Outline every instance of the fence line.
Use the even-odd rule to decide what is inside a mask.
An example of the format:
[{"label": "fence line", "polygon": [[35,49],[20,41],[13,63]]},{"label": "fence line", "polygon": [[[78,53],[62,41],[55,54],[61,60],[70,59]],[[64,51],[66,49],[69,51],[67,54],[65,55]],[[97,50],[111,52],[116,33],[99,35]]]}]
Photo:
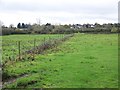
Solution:
[{"label": "fence line", "polygon": [[[16,61],[18,60],[22,60],[24,58],[26,60],[32,58],[32,60],[35,60],[35,54],[38,54],[44,50],[48,49],[49,48],[55,47],[56,49],[57,44],[60,40],[63,41],[65,41],[63,40],[67,38],[71,36],[69,35],[60,35],[58,36],[56,37],[58,38],[54,37],[56,38],[52,37],[54,38],[50,37],[46,38],[45,37],[42,39],[42,43],[40,39],[40,41],[36,39],[33,40],[33,43],[31,40],[27,42],[30,42],[26,44],[22,41],[17,41],[18,49],[17,48],[13,50],[11,50],[13,55],[9,55],[9,54],[6,56],[11,57],[11,56],[15,58],[11,58]],[[19,52],[18,53],[18,54],[15,53]],[[17,57],[18,55],[18,59]],[[42,44],[39,44],[40,43]],[[29,50],[30,49],[32,50]],[[29,52],[26,52],[27,51]],[[8,60],[9,62],[9,59]]]}]

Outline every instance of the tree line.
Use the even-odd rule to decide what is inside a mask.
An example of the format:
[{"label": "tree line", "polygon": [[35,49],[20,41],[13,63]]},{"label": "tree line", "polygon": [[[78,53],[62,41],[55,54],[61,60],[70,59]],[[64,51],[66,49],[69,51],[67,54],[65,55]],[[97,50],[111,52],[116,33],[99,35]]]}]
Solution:
[{"label": "tree line", "polygon": [[8,27],[7,27],[3,25],[2,26],[2,35],[20,34],[64,34],[79,33],[77,32],[84,33],[120,33],[120,28],[119,30],[120,24],[120,23],[113,23],[115,24],[110,23],[106,24],[102,24],[102,25],[97,23],[93,24],[82,24],[84,25],[79,24],[75,24],[71,25],[72,24],[66,25],[68,24],[64,25],[52,25],[51,23],[43,24],[44,25],[35,24],[31,25],[31,24],[18,23],[17,27],[15,27],[12,25],[11,25]]}]

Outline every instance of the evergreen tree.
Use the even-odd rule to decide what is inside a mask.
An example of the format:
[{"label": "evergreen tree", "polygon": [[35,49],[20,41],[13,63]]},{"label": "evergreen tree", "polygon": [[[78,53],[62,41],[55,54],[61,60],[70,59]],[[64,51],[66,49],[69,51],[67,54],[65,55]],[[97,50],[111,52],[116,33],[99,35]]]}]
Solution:
[{"label": "evergreen tree", "polygon": [[17,28],[21,28],[21,23],[18,23]]},{"label": "evergreen tree", "polygon": [[25,28],[25,24],[23,22],[22,24],[22,28]]}]

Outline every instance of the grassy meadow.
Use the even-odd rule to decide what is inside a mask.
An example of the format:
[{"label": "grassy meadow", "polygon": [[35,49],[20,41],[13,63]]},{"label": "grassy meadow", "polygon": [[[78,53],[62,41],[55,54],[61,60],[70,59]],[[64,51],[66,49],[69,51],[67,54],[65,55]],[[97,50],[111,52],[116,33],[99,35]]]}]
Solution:
[{"label": "grassy meadow", "polygon": [[[19,45],[18,45],[20,41],[20,53],[22,53],[33,48],[35,44],[35,47],[38,46],[45,41],[48,41],[50,39],[60,38],[64,36],[62,35],[56,35],[58,34],[54,35],[50,35],[48,34],[46,35],[13,35],[3,36],[2,39],[2,54],[3,52],[2,58],[3,62],[10,60],[15,60],[16,56],[18,56],[19,52]],[[25,52],[24,55],[25,55],[27,56]]]},{"label": "grassy meadow", "polygon": [[[10,63],[9,65],[5,67],[4,72],[6,72],[9,77],[14,78],[4,83],[4,88],[118,88],[118,35],[116,34],[86,34],[78,33],[74,35],[64,42],[63,42],[56,47],[45,51],[44,54],[36,54],[35,56],[35,60],[30,60],[26,59],[21,61],[18,61],[14,63]],[[23,35],[11,35],[9,36],[3,36],[3,45],[2,45],[5,50],[2,56],[5,57],[5,54],[8,54],[12,46],[12,45],[5,46],[5,44],[11,44],[13,43],[4,42],[6,40],[14,41],[18,41],[19,39],[23,41],[28,40],[33,40],[33,38],[35,38],[41,40],[44,38],[42,37],[48,37],[48,36],[43,35],[30,36],[25,35],[23,38]],[[53,38],[61,37],[63,35],[57,36],[59,35],[48,35],[50,36],[49,37]],[[41,42],[37,42],[37,46],[39,43]],[[16,48],[18,47],[13,47]]]}]

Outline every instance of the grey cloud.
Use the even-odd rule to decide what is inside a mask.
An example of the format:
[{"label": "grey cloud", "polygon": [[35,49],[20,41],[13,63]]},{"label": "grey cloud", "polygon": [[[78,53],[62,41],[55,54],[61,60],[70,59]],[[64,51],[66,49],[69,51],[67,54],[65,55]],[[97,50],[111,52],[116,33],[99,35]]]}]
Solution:
[{"label": "grey cloud", "polygon": [[117,20],[117,18],[110,17],[100,16],[95,15],[91,16],[87,17],[89,16],[81,16],[71,17],[73,18],[69,17],[68,18],[64,17],[53,17],[60,20],[61,21],[66,21],[71,20],[72,21],[77,20],[77,19],[81,21],[82,20],[86,19],[91,20],[101,19],[105,20],[112,21],[116,22]]},{"label": "grey cloud", "polygon": [[31,3],[27,2],[29,3],[25,3],[21,2],[23,3],[9,3],[1,4],[0,7],[0,11],[23,11],[38,12],[52,12],[50,11],[55,12],[59,12],[57,11],[62,12],[77,13],[83,13],[92,14],[90,13],[99,14],[108,14],[115,13],[117,12],[116,7],[115,7],[111,5],[106,5],[106,7],[101,6],[103,5],[96,6],[92,5],[92,3],[88,5],[83,5],[80,3],[78,3],[74,4],[76,3],[70,4],[72,3],[68,4],[70,3],[66,4],[50,4],[46,3],[48,4],[42,3]]},{"label": "grey cloud", "polygon": [[[85,20],[89,20],[87,21],[93,20],[93,21],[98,19],[110,21],[116,22],[117,20],[117,12],[118,14],[117,6],[117,2],[116,4],[114,3],[115,4],[109,3],[110,2],[103,4],[105,5],[97,4],[95,6],[95,2],[94,5],[91,1],[91,3],[79,3],[81,2],[77,3],[78,2],[70,3],[72,2],[64,3],[47,3],[43,2],[45,3],[35,2],[31,3],[31,2],[26,3],[22,2],[1,2],[0,5],[0,12],[3,13],[7,14],[14,13],[21,11],[33,13],[37,14],[38,13],[43,13],[43,16],[46,12],[47,13],[49,17],[49,13],[50,14],[51,20],[55,20],[55,19],[62,22],[62,21],[64,22],[69,21],[67,22],[72,22],[76,21],[81,22]],[[62,11],[62,14],[65,12],[66,13],[68,14],[65,14],[66,16],[63,16],[63,15],[60,17],[59,15],[54,15],[58,12],[61,13]],[[71,16],[67,16],[68,15],[71,14],[72,14]],[[51,14],[52,12],[52,16]],[[25,18],[24,16],[23,18]],[[17,15],[16,16],[17,18]],[[27,15],[26,16],[27,18]]]}]

